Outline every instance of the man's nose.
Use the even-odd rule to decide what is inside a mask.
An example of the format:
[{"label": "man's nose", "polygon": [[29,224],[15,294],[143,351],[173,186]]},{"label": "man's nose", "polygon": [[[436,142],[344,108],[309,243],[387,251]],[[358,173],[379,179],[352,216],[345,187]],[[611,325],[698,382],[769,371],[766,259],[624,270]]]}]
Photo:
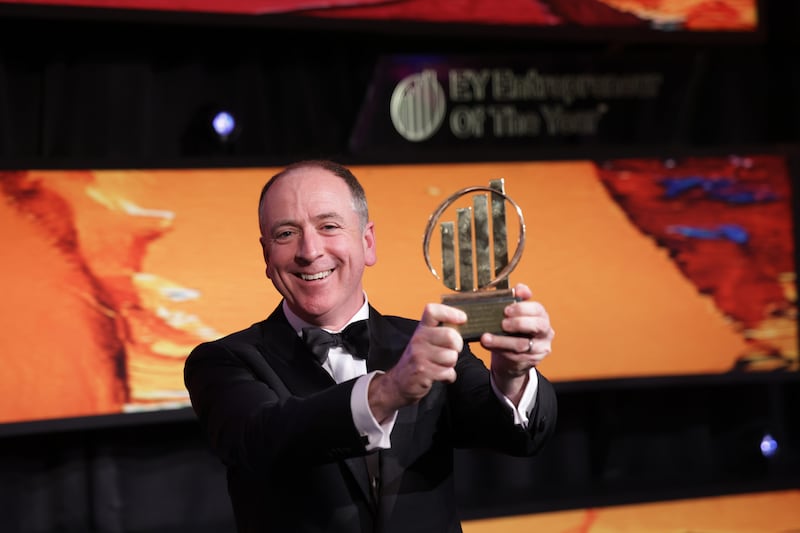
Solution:
[{"label": "man's nose", "polygon": [[299,245],[296,253],[297,259],[306,262],[311,262],[322,254],[322,246],[320,237],[315,231],[304,231],[299,240]]}]

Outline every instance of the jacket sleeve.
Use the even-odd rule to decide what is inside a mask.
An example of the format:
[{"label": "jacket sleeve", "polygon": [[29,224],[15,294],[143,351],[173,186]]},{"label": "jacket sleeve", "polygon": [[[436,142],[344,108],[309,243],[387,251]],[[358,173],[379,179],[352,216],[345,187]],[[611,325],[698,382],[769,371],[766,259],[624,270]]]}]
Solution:
[{"label": "jacket sleeve", "polygon": [[456,446],[489,449],[515,456],[534,456],[550,438],[554,431],[557,415],[557,399],[552,384],[540,373],[535,403],[527,427],[515,424],[513,414],[501,401],[491,388],[489,370],[481,360],[465,348],[460,357],[456,368],[458,376],[456,382],[448,387],[448,401],[452,418],[454,441]]},{"label": "jacket sleeve", "polygon": [[350,409],[350,398],[353,381],[331,386],[309,389],[301,394],[291,391],[283,377],[268,364],[263,353],[251,342],[235,335],[196,346],[187,359],[184,368],[184,378],[193,408],[214,452],[226,465],[256,472],[263,472],[275,467],[290,467],[294,463],[324,463],[365,453],[364,443],[354,425]]}]

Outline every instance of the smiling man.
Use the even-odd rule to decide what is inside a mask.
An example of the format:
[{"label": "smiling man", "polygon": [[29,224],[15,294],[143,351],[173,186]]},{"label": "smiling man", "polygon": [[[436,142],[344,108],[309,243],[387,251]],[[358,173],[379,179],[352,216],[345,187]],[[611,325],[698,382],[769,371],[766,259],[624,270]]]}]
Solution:
[{"label": "smiling man", "polygon": [[463,311],[438,303],[424,303],[419,321],[383,314],[370,305],[362,283],[363,269],[376,263],[376,230],[369,217],[364,190],[349,169],[331,161],[301,161],[285,168],[266,183],[259,199],[260,240],[268,277],[283,299],[268,318],[240,331],[196,347],[186,361],[184,378],[194,409],[214,451],[228,468],[228,487],[239,532],[444,533],[461,531],[455,499],[453,467],[455,448],[478,447],[518,456],[534,456],[553,433],[556,417],[556,399],[552,386],[535,368],[549,354],[554,334],[547,312],[523,283],[514,287],[520,301],[507,306],[502,328],[512,336],[484,334],[479,343],[492,353],[490,370],[475,356],[454,328],[440,326],[466,322]]},{"label": "smiling man", "polygon": [[298,170],[286,170],[263,188],[259,209],[261,236],[260,240],[269,277],[292,311],[307,322],[332,330],[340,330],[364,303],[362,277],[364,269],[376,263],[374,224],[368,221],[367,204],[362,187],[345,173],[340,177],[326,168],[313,166]]}]

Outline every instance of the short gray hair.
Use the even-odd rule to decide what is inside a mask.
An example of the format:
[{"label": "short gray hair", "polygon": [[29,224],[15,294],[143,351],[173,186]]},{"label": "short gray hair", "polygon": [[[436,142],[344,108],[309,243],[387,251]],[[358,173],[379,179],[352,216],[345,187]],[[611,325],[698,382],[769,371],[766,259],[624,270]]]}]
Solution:
[{"label": "short gray hair", "polygon": [[346,167],[331,160],[317,159],[306,160],[298,161],[287,166],[271,177],[263,187],[260,194],[258,205],[259,230],[261,231],[262,223],[262,205],[267,192],[275,182],[296,170],[304,168],[318,168],[326,170],[339,177],[345,182],[350,191],[354,210],[357,214],[361,225],[361,230],[365,227],[369,220],[368,206],[365,192],[361,184],[352,172]]}]

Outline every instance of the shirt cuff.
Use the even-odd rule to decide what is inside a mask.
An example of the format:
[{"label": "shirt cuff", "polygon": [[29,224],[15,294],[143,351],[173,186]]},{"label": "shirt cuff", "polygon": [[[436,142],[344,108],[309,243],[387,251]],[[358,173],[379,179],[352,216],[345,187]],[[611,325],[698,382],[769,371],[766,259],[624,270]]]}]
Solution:
[{"label": "shirt cuff", "polygon": [[366,441],[366,450],[387,449],[391,447],[390,435],[396,421],[397,415],[396,410],[383,424],[379,424],[373,415],[368,403],[368,391],[370,382],[380,371],[374,371],[358,378],[355,383],[351,395],[351,409],[355,426],[359,433]]},{"label": "shirt cuff", "polygon": [[529,371],[529,379],[518,406],[515,406],[511,400],[500,392],[496,385],[493,377],[490,372],[492,389],[498,398],[509,407],[514,417],[514,423],[527,428],[529,420],[529,415],[532,411],[535,405],[536,395],[538,388],[538,373],[533,366]]}]

